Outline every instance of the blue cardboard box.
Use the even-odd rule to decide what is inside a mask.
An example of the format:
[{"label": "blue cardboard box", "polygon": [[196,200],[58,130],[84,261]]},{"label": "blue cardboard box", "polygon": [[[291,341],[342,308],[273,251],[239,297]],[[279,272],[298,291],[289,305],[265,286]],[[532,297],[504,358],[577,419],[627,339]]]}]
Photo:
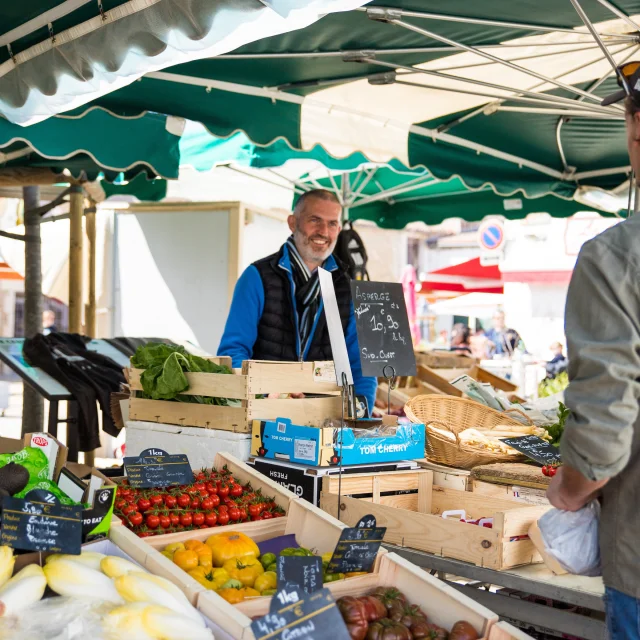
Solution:
[{"label": "blue cardboard box", "polygon": [[314,466],[338,466],[342,457],[342,465],[365,464],[419,459],[424,457],[425,443],[425,425],[409,424],[395,424],[395,433],[390,435],[379,435],[375,429],[355,429],[348,427],[342,428],[342,448],[340,444],[340,429],[336,427],[315,427],[295,425],[288,419],[280,418],[273,421],[254,420],[252,426],[252,436],[251,455],[264,458]]}]

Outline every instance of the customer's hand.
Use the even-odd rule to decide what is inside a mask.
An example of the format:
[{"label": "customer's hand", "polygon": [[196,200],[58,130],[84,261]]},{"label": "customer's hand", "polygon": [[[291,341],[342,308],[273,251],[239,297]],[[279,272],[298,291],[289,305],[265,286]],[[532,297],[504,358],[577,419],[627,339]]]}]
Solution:
[{"label": "customer's hand", "polygon": [[565,511],[577,511],[597,496],[600,490],[609,480],[591,481],[584,477],[580,472],[573,468],[565,465],[558,468],[556,475],[552,479],[547,492],[547,497],[552,506]]}]

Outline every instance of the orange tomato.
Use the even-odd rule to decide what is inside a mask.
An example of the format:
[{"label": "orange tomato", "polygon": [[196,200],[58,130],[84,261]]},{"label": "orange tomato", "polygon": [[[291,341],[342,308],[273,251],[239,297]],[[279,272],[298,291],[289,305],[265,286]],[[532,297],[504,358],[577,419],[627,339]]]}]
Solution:
[{"label": "orange tomato", "polygon": [[173,559],[174,563],[178,566],[185,571],[189,571],[198,567],[199,561],[198,556],[195,551],[189,550],[177,550],[174,554]]}]

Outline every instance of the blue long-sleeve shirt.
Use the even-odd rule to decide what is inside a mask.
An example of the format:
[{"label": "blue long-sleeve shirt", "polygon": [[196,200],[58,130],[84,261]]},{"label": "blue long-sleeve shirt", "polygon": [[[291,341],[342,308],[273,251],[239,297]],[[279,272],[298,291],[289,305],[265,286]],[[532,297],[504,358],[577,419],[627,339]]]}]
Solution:
[{"label": "blue long-sleeve shirt", "polygon": [[[253,350],[258,334],[258,326],[264,310],[265,291],[262,280],[256,267],[251,265],[242,274],[236,284],[230,310],[218,351],[218,356],[228,356],[232,358],[234,368],[241,367],[243,361],[252,358]],[[376,378],[363,376],[360,359],[354,310],[352,305],[345,338],[356,394],[366,396],[370,411],[373,411],[377,382]],[[318,318],[324,307],[321,301],[313,326],[311,337],[302,359],[306,359],[316,328]],[[335,270],[338,266],[331,255],[325,267],[330,271]],[[282,260],[286,263],[288,256],[286,252]],[[289,279],[293,276],[288,271]],[[300,347],[298,343],[298,357]]]}]

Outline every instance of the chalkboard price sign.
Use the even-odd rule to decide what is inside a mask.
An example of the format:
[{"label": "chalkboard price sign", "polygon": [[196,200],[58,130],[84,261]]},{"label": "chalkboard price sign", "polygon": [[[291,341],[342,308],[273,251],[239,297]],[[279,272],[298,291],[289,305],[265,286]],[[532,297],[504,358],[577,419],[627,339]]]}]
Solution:
[{"label": "chalkboard price sign", "polygon": [[293,638],[297,640],[350,640],[350,636],[342,617],[329,590],[325,588],[308,595],[301,591],[298,585],[288,584],[272,598],[270,611],[267,615],[252,622],[251,627],[256,640],[285,640]]},{"label": "chalkboard price sign", "polygon": [[278,555],[277,572],[278,588],[282,588],[288,583],[294,584],[298,585],[305,594],[309,594],[319,590],[323,587],[322,561],[320,557],[316,556],[286,556]]},{"label": "chalkboard price sign", "polygon": [[541,465],[557,464],[561,462],[561,457],[558,449],[544,440],[537,436],[531,435],[501,439],[504,443],[520,452]]},{"label": "chalkboard price sign", "polygon": [[356,320],[356,325],[363,375],[379,377],[416,376],[416,364],[411,333],[407,313],[402,285],[397,283],[388,283],[361,281],[351,281],[351,288]]},{"label": "chalkboard price sign", "polygon": [[371,570],[374,564],[387,527],[377,527],[374,515],[367,515],[361,519],[356,527],[343,529],[326,571],[333,573],[366,572]]},{"label": "chalkboard price sign", "polygon": [[143,488],[162,487],[176,485],[189,484],[193,482],[193,473],[188,458],[185,454],[170,455],[161,449],[147,449],[136,457],[124,457],[124,464],[125,470],[130,486],[137,488]]},{"label": "chalkboard price sign", "polygon": [[0,544],[9,546],[15,549],[34,551],[48,551],[75,555],[79,555],[81,550],[82,524],[82,506],[67,506],[56,503],[5,497],[2,503],[2,517],[0,531]]}]

